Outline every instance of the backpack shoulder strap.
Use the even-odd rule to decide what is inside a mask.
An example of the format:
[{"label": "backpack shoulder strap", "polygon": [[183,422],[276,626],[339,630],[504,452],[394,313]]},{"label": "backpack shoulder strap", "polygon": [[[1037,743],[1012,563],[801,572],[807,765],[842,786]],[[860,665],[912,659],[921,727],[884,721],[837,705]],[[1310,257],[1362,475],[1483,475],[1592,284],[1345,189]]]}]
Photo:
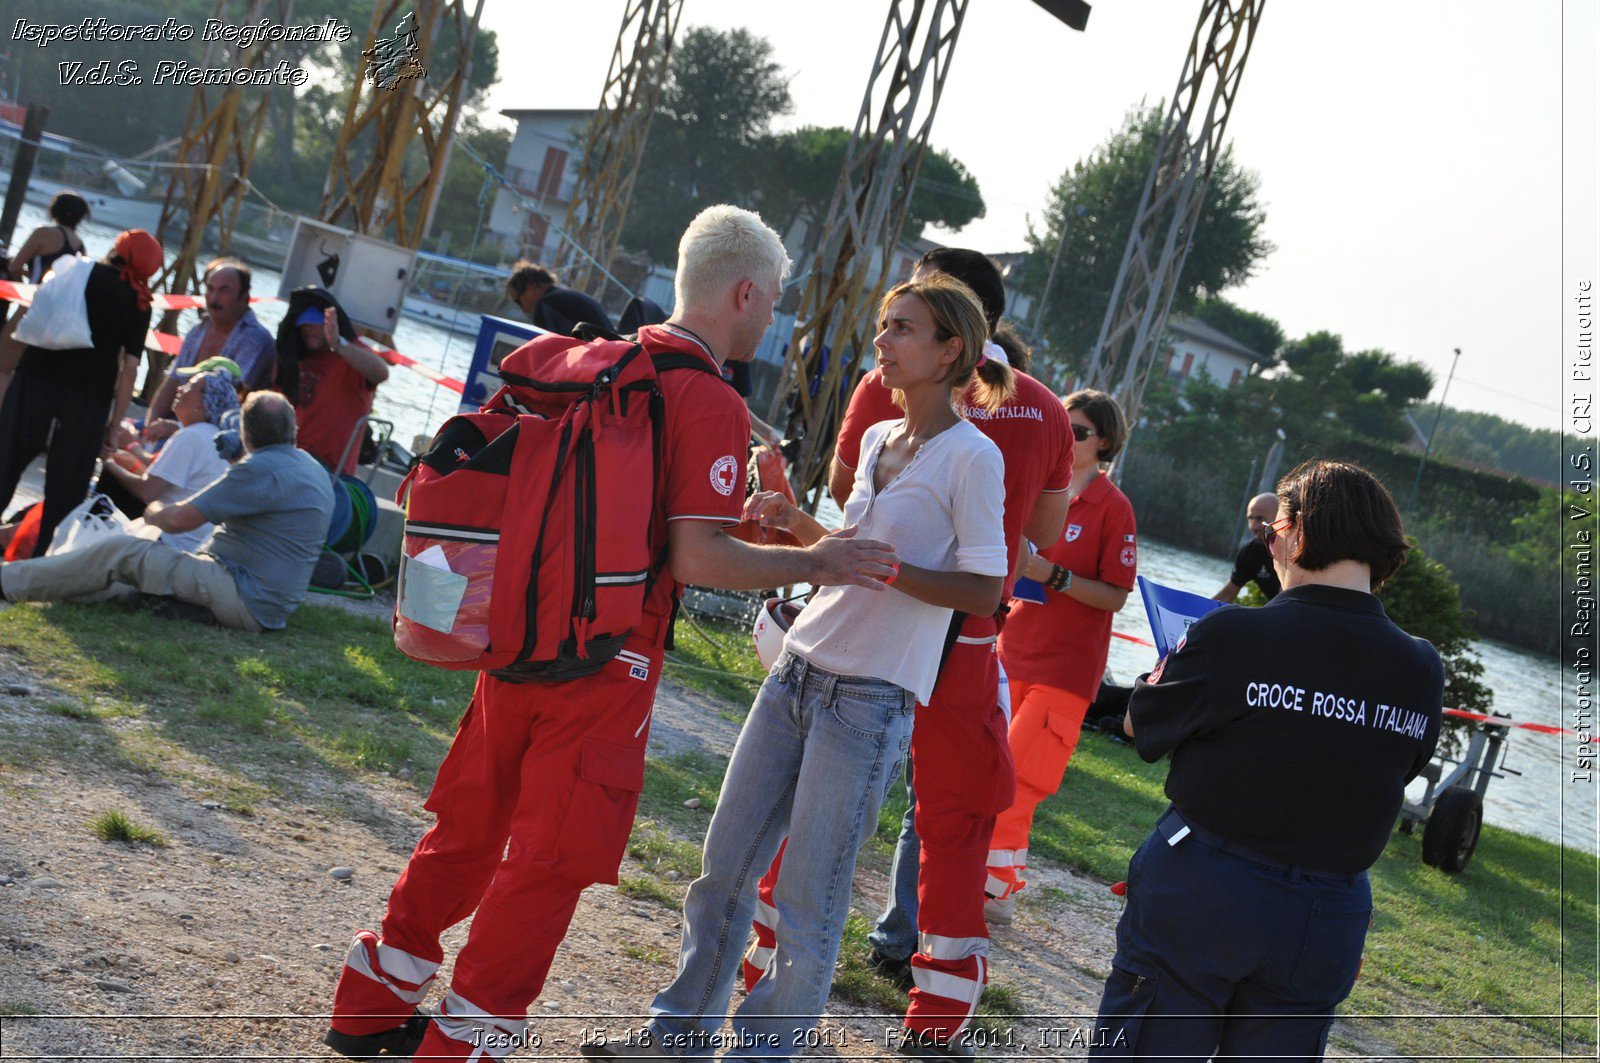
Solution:
[{"label": "backpack shoulder strap", "polygon": [[720,372],[712,367],[705,359],[697,355],[680,352],[667,352],[652,355],[652,362],[657,373],[681,369],[698,370],[722,379]]},{"label": "backpack shoulder strap", "polygon": [[590,342],[597,340],[610,340],[615,341],[625,339],[622,335],[613,330],[594,322],[584,321],[576,323],[572,331],[572,336]]}]

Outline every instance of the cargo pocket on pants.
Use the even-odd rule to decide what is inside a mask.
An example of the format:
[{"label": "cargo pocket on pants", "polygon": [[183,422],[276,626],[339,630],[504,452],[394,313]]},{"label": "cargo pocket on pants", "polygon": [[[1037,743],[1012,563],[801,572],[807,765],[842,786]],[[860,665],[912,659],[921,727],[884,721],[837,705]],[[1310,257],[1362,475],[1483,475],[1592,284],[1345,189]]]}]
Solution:
[{"label": "cargo pocket on pants", "polygon": [[1029,738],[1028,745],[1017,753],[1015,764],[1016,779],[1047,795],[1055,793],[1061,785],[1072,747],[1068,743],[1069,734],[1075,744],[1076,731],[1071,728],[1064,714],[1052,711],[1048,713],[1044,726],[1039,727]]},{"label": "cargo pocket on pants", "polygon": [[470,733],[478,726],[482,710],[476,693],[459,723],[456,734],[446,755],[437,772],[424,808],[440,819],[446,818],[462,796],[463,781],[481,777],[484,759],[481,735],[474,736]]},{"label": "cargo pocket on pants", "polygon": [[1105,988],[1095,1028],[1090,1039],[1088,1058],[1131,1058],[1137,1056],[1140,1030],[1156,994],[1156,979],[1113,966]]},{"label": "cargo pocket on pants", "polygon": [[578,779],[561,831],[557,850],[556,869],[566,878],[586,884],[598,883],[617,884],[617,872],[627,844],[643,783],[645,763],[645,747],[615,743],[596,738],[584,739]]}]

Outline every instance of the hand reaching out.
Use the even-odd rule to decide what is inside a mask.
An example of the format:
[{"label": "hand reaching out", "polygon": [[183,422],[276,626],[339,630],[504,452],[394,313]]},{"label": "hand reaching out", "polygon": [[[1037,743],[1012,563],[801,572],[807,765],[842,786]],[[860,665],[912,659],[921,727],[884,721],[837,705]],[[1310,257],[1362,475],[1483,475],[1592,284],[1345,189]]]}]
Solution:
[{"label": "hand reaching out", "polygon": [[854,585],[881,591],[886,590],[884,582],[896,573],[899,560],[890,544],[873,539],[857,538],[857,527],[853,525],[840,531],[830,533],[808,548],[817,567],[809,581],[817,585]]}]

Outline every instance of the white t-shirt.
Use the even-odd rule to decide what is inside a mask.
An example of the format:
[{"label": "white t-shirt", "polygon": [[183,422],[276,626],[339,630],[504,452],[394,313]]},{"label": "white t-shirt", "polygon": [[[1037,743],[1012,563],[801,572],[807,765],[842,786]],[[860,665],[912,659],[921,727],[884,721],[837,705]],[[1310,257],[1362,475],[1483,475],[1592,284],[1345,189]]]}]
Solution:
[{"label": "white t-shirt", "polygon": [[[1003,530],[1004,498],[1003,458],[995,444],[965,420],[925,442],[902,472],[880,492],[873,492],[874,471],[886,437],[904,421],[880,422],[864,432],[859,467],[844,512],[845,526],[858,525],[858,536],[888,542],[903,562],[935,571],[956,571],[1002,577],[1008,572]],[[926,604],[899,592],[850,586],[820,588],[786,636],[785,648],[821,668],[840,674],[884,679],[914,693],[920,703],[926,704],[935,685],[939,659],[953,610]]]},{"label": "white t-shirt", "polygon": [[[209,422],[198,422],[182,428],[169,438],[147,470],[147,475],[159,477],[172,486],[157,498],[168,505],[185,501],[224,474],[229,466],[217,452],[214,441],[219,429]],[[196,529],[180,533],[163,532],[160,541],[181,550],[196,550],[210,534],[213,525],[207,523]]]}]

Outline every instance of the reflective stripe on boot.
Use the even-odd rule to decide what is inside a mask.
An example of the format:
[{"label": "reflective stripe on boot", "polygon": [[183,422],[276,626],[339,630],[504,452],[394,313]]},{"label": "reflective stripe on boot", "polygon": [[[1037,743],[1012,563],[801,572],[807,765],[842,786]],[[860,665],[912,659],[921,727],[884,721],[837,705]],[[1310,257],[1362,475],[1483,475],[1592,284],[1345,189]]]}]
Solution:
[{"label": "reflective stripe on boot", "polygon": [[527,1042],[527,1027],[522,1019],[491,1015],[452,991],[445,996],[416,1058],[467,1061],[504,1058]]},{"label": "reflective stripe on boot", "polygon": [[352,943],[335,994],[331,1027],[342,1033],[362,1035],[386,1030],[406,1022],[427,995],[439,966],[437,962],[428,961],[380,943],[377,936],[367,931],[358,931]]},{"label": "reflective stripe on boot", "polygon": [[[746,992],[750,991],[765,973],[775,952],[775,930],[779,920],[777,909],[764,898],[759,896],[751,923],[755,939],[745,954],[742,963],[742,975]],[[771,888],[764,879],[762,884],[769,898]]]},{"label": "reflective stripe on boot", "polygon": [[905,1024],[907,1028],[933,1036],[946,1043],[959,1036],[970,1023],[987,981],[987,954],[989,939],[985,937],[955,938],[923,933],[917,953],[911,959],[913,982]]},{"label": "reflective stripe on boot", "polygon": [[1021,873],[1027,868],[1029,854],[1027,849],[1013,850],[990,850],[987,858],[988,876],[985,888],[986,896],[995,899],[1006,899],[1026,885]]}]

